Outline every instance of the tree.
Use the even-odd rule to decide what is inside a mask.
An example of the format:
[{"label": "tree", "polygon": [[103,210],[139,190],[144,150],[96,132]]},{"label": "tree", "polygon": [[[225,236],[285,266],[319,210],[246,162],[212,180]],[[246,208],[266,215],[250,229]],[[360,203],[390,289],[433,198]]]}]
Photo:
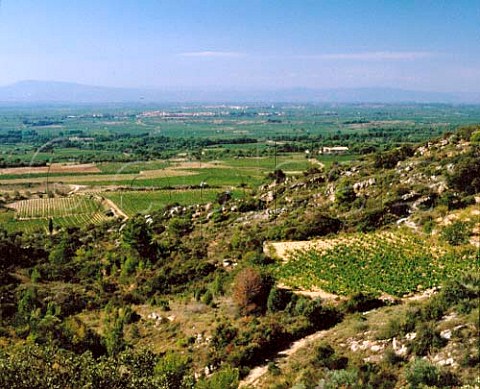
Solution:
[{"label": "tree", "polygon": [[269,174],[268,177],[269,179],[273,179],[277,185],[284,182],[286,178],[286,174],[280,169],[277,169],[273,171],[275,172]]},{"label": "tree", "polygon": [[[110,356],[116,356],[125,348],[126,344],[124,338],[124,318],[120,314],[119,309],[114,308],[112,313],[107,315],[105,321],[105,329],[104,340],[105,346],[107,351]],[[108,305],[107,310],[108,312]]]},{"label": "tree", "polygon": [[160,359],[155,367],[154,372],[160,383],[160,388],[173,389],[178,389],[190,387],[192,386],[193,378],[190,371],[190,367],[191,363],[189,359],[176,353],[170,352],[165,355],[162,359]]},{"label": "tree", "polygon": [[128,245],[137,251],[139,255],[143,258],[147,258],[152,259],[154,252],[152,242],[152,232],[150,228],[145,221],[140,217],[134,219],[129,221],[123,231],[123,241]]},{"label": "tree", "polygon": [[49,218],[48,223],[48,230],[50,235],[52,235],[54,227],[53,224],[53,219],[51,218]]},{"label": "tree", "polygon": [[480,193],[480,148],[478,145],[469,153],[462,155],[462,159],[454,166],[454,171],[447,178],[448,184],[454,189],[467,194],[472,195],[476,193]]},{"label": "tree", "polygon": [[266,305],[267,298],[270,287],[269,282],[262,276],[260,272],[250,267],[248,267],[239,272],[235,278],[233,289],[233,298],[241,313],[246,315],[258,312],[259,311],[263,311]]},{"label": "tree", "polygon": [[341,205],[347,205],[352,203],[356,198],[356,194],[353,188],[354,187],[350,185],[346,185],[338,188],[335,194],[335,201]]}]

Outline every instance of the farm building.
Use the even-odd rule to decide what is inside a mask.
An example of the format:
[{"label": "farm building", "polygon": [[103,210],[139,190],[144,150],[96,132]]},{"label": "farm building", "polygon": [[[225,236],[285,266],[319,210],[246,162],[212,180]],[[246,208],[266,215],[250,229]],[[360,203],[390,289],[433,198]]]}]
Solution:
[{"label": "farm building", "polygon": [[320,154],[328,154],[333,155],[344,154],[348,152],[349,148],[344,146],[334,146],[332,147],[324,147],[320,148],[319,153]]}]

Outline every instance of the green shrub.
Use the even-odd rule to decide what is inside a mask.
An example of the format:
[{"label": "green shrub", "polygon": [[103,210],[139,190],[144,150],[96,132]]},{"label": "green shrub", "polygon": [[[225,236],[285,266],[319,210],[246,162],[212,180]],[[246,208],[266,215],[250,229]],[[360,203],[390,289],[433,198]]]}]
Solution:
[{"label": "green shrub", "polygon": [[271,375],[276,376],[280,375],[281,374],[281,370],[280,369],[276,363],[272,361],[271,360],[268,364],[268,371]]},{"label": "green shrub", "polygon": [[441,234],[442,238],[450,244],[456,246],[468,243],[471,233],[471,227],[468,223],[461,221],[456,221],[451,224],[443,228]]},{"label": "green shrub", "polygon": [[359,292],[351,296],[341,307],[348,313],[359,312],[363,312],[378,308],[383,306],[384,302],[376,297],[374,294],[368,293]]},{"label": "green shrub", "polygon": [[447,307],[457,306],[462,313],[468,313],[473,309],[478,307],[478,300],[480,296],[480,276],[472,273],[473,274],[465,274],[457,279],[451,280],[444,285],[440,293],[439,297]]},{"label": "green shrub", "polygon": [[330,345],[325,343],[322,343],[316,347],[315,352],[315,365],[327,368],[331,370],[338,370],[345,369],[348,364],[348,358],[341,356],[336,355],[334,349]]},{"label": "green shrub", "polygon": [[409,384],[411,389],[416,389],[421,387],[421,385],[435,386],[439,383],[440,373],[437,367],[436,367],[429,362],[425,360],[421,359],[416,359],[410,363],[406,371],[406,379]]},{"label": "green shrub", "polygon": [[160,383],[160,387],[171,388],[184,388],[191,387],[189,383],[194,381],[190,370],[191,368],[191,362],[187,357],[171,352],[160,359],[156,365],[154,371],[156,377]]},{"label": "green shrub", "polygon": [[441,337],[438,331],[434,327],[431,323],[426,323],[419,326],[417,330],[417,334],[416,338],[412,342],[412,350],[416,355],[421,356],[427,355],[430,351],[434,349],[438,349],[444,346],[447,341]]},{"label": "green shrub", "polygon": [[335,370],[327,373],[324,385],[324,389],[337,389],[341,388],[346,389],[359,389],[362,387],[359,381],[358,372],[354,370]]},{"label": "green shrub", "polygon": [[230,367],[226,367],[214,373],[208,378],[204,378],[197,382],[195,386],[196,389],[235,389],[238,387],[239,377],[239,370]]},{"label": "green shrub", "polygon": [[213,295],[211,291],[209,290],[207,290],[204,295],[203,295],[201,299],[203,303],[207,305],[211,305],[213,301]]},{"label": "green shrub", "polygon": [[274,287],[270,291],[267,302],[267,307],[270,312],[276,312],[285,310],[285,309],[290,302],[292,298],[293,293],[291,291]]}]

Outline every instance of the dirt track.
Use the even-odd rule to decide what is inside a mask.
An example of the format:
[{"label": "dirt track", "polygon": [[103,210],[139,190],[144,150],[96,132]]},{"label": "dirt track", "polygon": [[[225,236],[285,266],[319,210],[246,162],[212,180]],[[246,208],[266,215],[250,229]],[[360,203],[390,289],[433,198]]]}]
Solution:
[{"label": "dirt track", "polygon": [[[314,333],[301,339],[294,342],[287,348],[278,352],[274,357],[273,360],[278,364],[285,362],[288,358],[300,349],[304,348],[310,343],[325,336],[327,334],[327,330],[323,330]],[[268,360],[266,364],[253,368],[248,375],[239,384],[239,388],[247,386],[255,386],[268,371]]]}]

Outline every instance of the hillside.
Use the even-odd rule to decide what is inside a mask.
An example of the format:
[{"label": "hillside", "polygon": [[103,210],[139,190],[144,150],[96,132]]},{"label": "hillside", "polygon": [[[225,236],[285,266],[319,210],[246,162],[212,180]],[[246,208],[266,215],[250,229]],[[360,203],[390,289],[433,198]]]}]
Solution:
[{"label": "hillside", "polygon": [[[25,233],[0,231],[0,388],[53,387],[67,383],[67,387],[178,388],[232,388],[251,385],[261,388],[319,387],[330,388],[474,387],[478,385],[480,205],[480,126],[468,126],[418,145],[405,145],[343,162],[339,159],[327,167],[313,161],[309,169],[299,174],[276,169],[265,178],[263,184],[237,198],[225,191],[207,195],[209,203],[169,204],[159,211],[119,218],[110,215],[103,223]],[[94,194],[81,200],[50,201],[51,205],[81,203],[83,207],[105,206]],[[16,202],[21,210],[35,203]],[[61,217],[73,216],[62,208]]]}]

